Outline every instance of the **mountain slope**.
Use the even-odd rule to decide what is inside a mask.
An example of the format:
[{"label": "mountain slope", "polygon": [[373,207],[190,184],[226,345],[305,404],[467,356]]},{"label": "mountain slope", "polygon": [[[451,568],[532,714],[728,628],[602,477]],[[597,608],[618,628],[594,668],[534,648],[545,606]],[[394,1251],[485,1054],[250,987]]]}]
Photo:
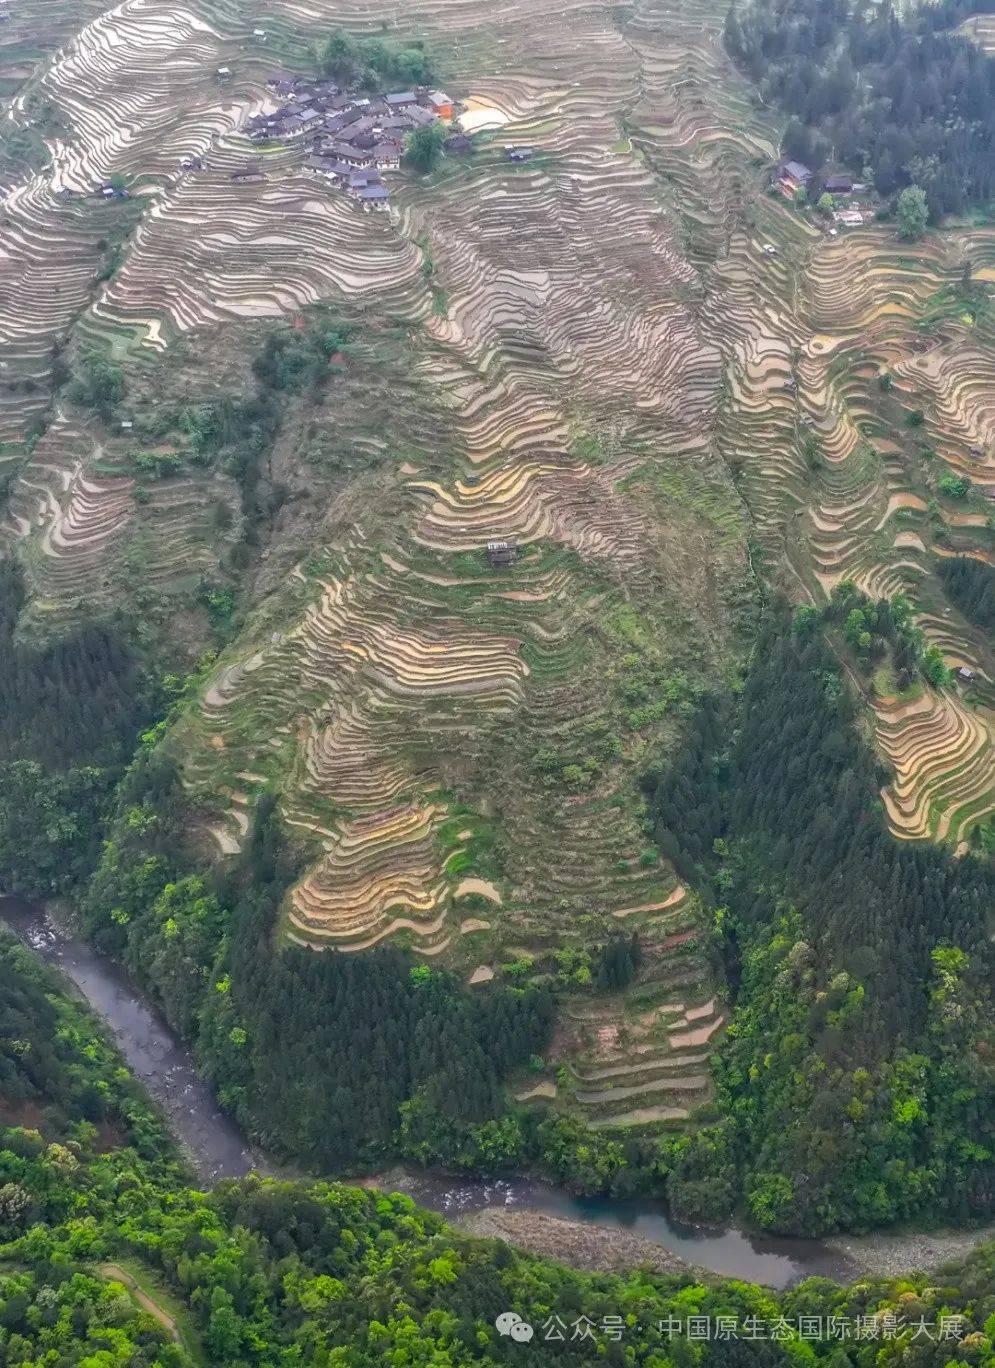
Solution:
[{"label": "mountain slope", "polygon": [[[894,835],[967,843],[995,806],[991,645],[948,608],[932,567],[948,552],[992,556],[984,493],[991,482],[992,229],[960,226],[910,248],[884,223],[835,240],[765,187],[781,131],[721,50],[724,6],[701,0],[627,7],[412,4],[394,15],[396,31],[425,42],[448,89],[499,125],[468,159],[447,158],[432,176],[399,175],[391,218],[367,215],[305,173],[298,150],[264,149],[262,183],[231,180],[255,148],[238,129],[265,98],[268,71],[302,64],[333,23],[375,33],[377,8],[127,0],[79,19],[57,54],[42,56],[13,104],[13,123],[24,124],[35,96],[51,104],[51,165],[13,179],[5,200],[0,269],[21,291],[6,315],[0,431],[10,490],[2,532],[32,591],[23,633],[58,631],[85,607],[127,612],[154,643],[202,672],[160,746],[179,771],[198,858],[223,865],[245,850],[259,798],[272,792],[301,864],[281,909],[280,942],[355,953],[390,941],[454,969],[470,984],[508,973],[553,983],[563,994],[560,1026],[535,1097],[574,1107],[596,1126],[684,1122],[711,1094],[706,1060],[728,1014],[706,954],[703,912],[655,846],[638,776],[666,767],[701,696],[732,688],[748,651],[757,591],[754,564],[792,597],[819,602],[845,578],[872,595],[908,593],[927,641],[975,674],[971,688],[861,681],[880,752],[894,770],[881,795]],[[644,959],[627,993],[591,991],[601,945],[637,931]],[[271,376],[277,350],[326,347],[329,370],[315,386]],[[518,543],[515,565],[495,570],[483,550],[495,538]],[[131,197],[101,202],[90,192],[110,175],[125,177]],[[967,500],[942,494],[941,473],[971,472]],[[535,160],[510,166],[502,146],[530,143]],[[180,159],[196,153],[206,168],[181,173]]]}]

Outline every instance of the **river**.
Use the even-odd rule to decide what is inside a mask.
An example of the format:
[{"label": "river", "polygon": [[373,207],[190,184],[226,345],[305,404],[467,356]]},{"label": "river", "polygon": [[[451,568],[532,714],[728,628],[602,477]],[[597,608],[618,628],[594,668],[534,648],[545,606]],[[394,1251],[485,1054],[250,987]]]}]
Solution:
[{"label": "river", "polygon": [[97,1015],[106,1022],[122,1055],[168,1116],[173,1132],[193,1163],[200,1180],[208,1184],[222,1177],[240,1177],[255,1169],[267,1171],[266,1161],[247,1144],[245,1138],[233,1121],[220,1111],[211,1087],[198,1076],[190,1053],[180,1044],[159,1012],[147,1003],[125,973],[110,960],[98,954],[30,902],[17,897],[0,897],[0,918],[42,957],[74,982]]},{"label": "river", "polygon": [[565,1220],[625,1231],[659,1245],[690,1263],[727,1276],[783,1288],[816,1274],[845,1281],[854,1276],[857,1267],[840,1252],[818,1240],[753,1235],[735,1227],[713,1228],[685,1225],[667,1213],[662,1204],[645,1198],[583,1197],[542,1182],[516,1178],[485,1181],[401,1169],[387,1173],[390,1188],[405,1192],[421,1205],[453,1219],[491,1206],[538,1212]]},{"label": "river", "polygon": [[[128,1064],[167,1114],[176,1136],[205,1184],[254,1171],[277,1173],[276,1167],[250,1146],[236,1124],[220,1111],[211,1088],[198,1077],[190,1053],[179,1043],[158,1011],[146,1003],[140,991],[116,965],[98,954],[35,905],[17,897],[0,897],[0,918],[39,954],[74,982],[96,1013],[106,1022]],[[715,1229],[685,1226],[671,1218],[659,1204],[645,1199],[582,1198],[544,1183],[515,1178],[490,1181],[398,1168],[387,1175],[392,1189],[406,1192],[422,1205],[454,1219],[488,1207],[503,1206],[629,1232],[660,1245],[689,1262],[729,1276],[784,1287],[814,1274],[844,1279],[855,1269],[837,1250],[819,1241],[752,1235],[735,1228]]]}]

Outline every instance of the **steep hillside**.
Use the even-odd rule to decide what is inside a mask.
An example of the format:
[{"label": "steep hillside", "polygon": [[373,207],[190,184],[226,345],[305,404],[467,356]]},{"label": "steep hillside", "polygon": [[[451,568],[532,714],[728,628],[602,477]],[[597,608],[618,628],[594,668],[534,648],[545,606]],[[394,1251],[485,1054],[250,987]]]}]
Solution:
[{"label": "steep hillside", "polygon": [[[782,129],[723,53],[721,2],[509,6],[490,14],[462,0],[392,10],[393,31],[424,42],[446,86],[486,126],[471,157],[449,157],[428,177],[399,172],[390,215],[368,215],[305,172],[302,151],[250,144],[240,127],[266,100],[269,71],[297,69],[334,24],[376,33],[383,13],[372,5],[126,0],[115,8],[24,7],[18,21],[12,125],[47,138],[51,161],[11,176],[0,225],[1,439],[8,500],[0,536],[23,566],[31,597],[20,626],[26,636],[62,630],[84,608],[123,613],[151,647],[202,670],[159,745],[179,773],[198,857],[223,867],[246,849],[257,801],[269,792],[301,858],[278,921],[280,943],[353,953],[391,942],[453,969],[468,983],[535,978],[560,990],[560,1023],[546,1064],[521,1095],[575,1110],[597,1127],[686,1122],[709,1097],[708,1056],[726,1018],[698,902],[655,847],[638,776],[667,767],[701,696],[733,687],[750,647],[758,568],[790,597],[819,604],[844,579],[876,596],[907,593],[924,636],[972,680],[900,687],[885,671],[861,683],[888,777],[881,796],[894,835],[967,847],[995,808],[993,644],[949,606],[934,570],[941,555],[992,556],[986,493],[994,483],[992,390],[995,229],[964,224],[905,245],[886,222],[835,237],[766,187]],[[637,932],[643,959],[626,991],[597,990],[600,946]],[[280,373],[279,355],[323,345],[329,365],[314,385]],[[515,541],[519,558],[495,569],[484,551],[489,540]],[[232,181],[250,155],[262,159],[262,180]],[[504,145],[532,145],[534,160],[510,165]],[[970,488],[952,496],[943,475],[970,475]],[[92,193],[113,176],[129,197]]]},{"label": "steep hillside", "polygon": [[[671,871],[653,852],[635,774],[661,759],[700,690],[727,682],[744,647],[752,587],[746,552],[746,514],[710,441],[719,387],[719,350],[700,331],[700,280],[652,173],[624,138],[625,112],[638,100],[641,61],[606,13],[587,14],[568,38],[539,16],[482,31],[469,8],[458,16],[462,39],[435,37],[447,76],[542,149],[534,165],[509,168],[496,142],[422,183],[403,183],[396,222],[371,222],[302,173],[299,155],[268,155],[265,184],[233,186],[230,176],[249,146],[232,128],[261,95],[264,66],[236,29],[189,19],[184,80],[154,102],[151,92],[170,62],[164,7],[137,5],[85,28],[39,78],[71,107],[74,132],[48,185],[35,181],[55,243],[91,202],[53,197],[118,172],[154,195],[107,280],[80,302],[72,346],[81,364],[98,347],[124,372],[129,429],[94,435],[60,399],[11,495],[9,527],[35,587],[34,613],[67,611],[81,592],[165,614],[218,565],[210,502],[235,498],[220,474],[141,482],[129,471],[135,442],[179,393],[204,401],[239,384],[215,349],[247,348],[236,318],[277,318],[330,299],[349,336],[325,400],[286,417],[270,459],[290,498],[274,521],[241,632],[169,739],[205,838],[222,858],[242,846],[256,796],[275,786],[286,825],[311,845],[309,868],[287,900],[283,932],[297,942],[353,951],[398,938],[483,980],[502,962],[535,960],[568,984],[590,973],[583,948],[639,930],[647,960],[633,1019],[583,994],[564,1025],[562,1047],[586,1057],[571,1085],[595,1122],[681,1118],[708,1087],[701,1067],[722,1013],[694,943],[695,910]],[[513,568],[495,572],[482,552],[492,539],[515,539],[523,552]],[[176,177],[180,154],[208,149],[207,170]],[[232,86],[219,92],[213,66],[225,60],[237,68]],[[411,18],[429,42],[443,16]]]}]

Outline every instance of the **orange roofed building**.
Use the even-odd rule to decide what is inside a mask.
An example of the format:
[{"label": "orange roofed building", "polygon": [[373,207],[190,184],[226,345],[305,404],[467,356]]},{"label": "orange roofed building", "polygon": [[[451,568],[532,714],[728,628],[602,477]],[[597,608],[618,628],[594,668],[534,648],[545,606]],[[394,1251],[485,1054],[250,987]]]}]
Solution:
[{"label": "orange roofed building", "polygon": [[438,118],[445,120],[451,120],[454,112],[453,103],[450,97],[442,91],[432,91],[428,98],[430,106]]}]

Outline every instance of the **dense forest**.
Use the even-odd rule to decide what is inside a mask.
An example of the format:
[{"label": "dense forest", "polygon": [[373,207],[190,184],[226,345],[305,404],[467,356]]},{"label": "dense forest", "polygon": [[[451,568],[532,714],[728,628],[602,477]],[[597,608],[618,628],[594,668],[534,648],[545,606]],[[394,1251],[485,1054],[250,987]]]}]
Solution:
[{"label": "dense forest", "polygon": [[16,627],[25,596],[20,570],[12,561],[0,563],[0,887],[40,896],[77,889],[91,872],[99,855],[102,819],[112,790],[133,751],[137,734],[150,717],[152,686],[125,636],[112,624],[89,623],[49,646],[29,646],[17,640]]},{"label": "dense forest", "polygon": [[812,1233],[838,1225],[873,1225],[934,1210],[965,1216],[990,1213],[995,1203],[995,1021],[991,989],[995,976],[990,922],[995,904],[995,870],[989,860],[954,858],[938,847],[895,842],[886,829],[878,793],[886,777],[859,736],[850,685],[816,615],[800,609],[792,624],[784,611],[772,616],[759,641],[745,691],[736,706],[711,700],[696,720],[678,766],[656,785],[653,802],[661,843],[715,901],[718,939],[736,1001],[736,1015],[719,1058],[720,1095],[727,1116],[701,1157],[701,1182],[728,1191],[728,1165],[738,1166],[749,1209],[763,1225]]},{"label": "dense forest", "polygon": [[116,1363],[134,1368],[183,1368],[191,1362],[157,1321],[133,1301],[122,1284],[101,1271],[113,1211],[124,1225],[132,1212],[141,1212],[149,1192],[161,1199],[189,1182],[188,1170],[174,1150],[164,1124],[91,1017],[67,996],[63,983],[6,933],[0,930],[0,1365],[79,1365],[83,1368],[108,1368]]},{"label": "dense forest", "polygon": [[138,663],[129,645],[115,628],[104,624],[88,624],[49,647],[26,647],[16,640],[15,631],[25,595],[20,571],[14,562],[0,562],[0,760],[32,759],[53,771],[72,764],[123,765],[132,753],[136,732],[147,716]]},{"label": "dense forest", "polygon": [[940,558],[937,570],[947,594],[968,620],[995,638],[995,570],[986,563],[966,557]]},{"label": "dense forest", "polygon": [[[24,949],[0,937],[0,1365],[4,1368],[181,1368],[219,1363],[229,1368],[371,1368],[376,1365],[458,1368],[492,1364],[717,1365],[868,1365],[887,1361],[941,1368],[953,1359],[988,1367],[995,1362],[995,1246],[987,1246],[940,1276],[861,1281],[849,1288],[815,1278],[784,1294],[741,1282],[637,1273],[606,1276],[573,1271],[455,1231],[405,1197],[322,1182],[223,1181],[209,1194],[193,1189],[158,1118],[86,1012],[67,999],[55,978]],[[532,1337],[502,1333],[497,1319],[510,1310],[532,1327]]]},{"label": "dense forest", "polygon": [[740,0],[729,10],[724,36],[729,53],[758,84],[763,97],[791,115],[783,143],[785,153],[819,170],[827,161],[841,161],[888,198],[912,182],[925,190],[933,214],[960,213],[971,203],[985,203],[995,195],[995,64],[976,44],[949,31],[971,13],[991,11],[991,3],[954,0],[950,3],[901,6],[864,0]]},{"label": "dense forest", "polygon": [[183,797],[171,765],[147,751],[135,761],[120,791],[121,815],[83,905],[86,926],[99,946],[121,958],[161,1002],[170,1022],[197,1050],[225,1105],[262,1141],[279,1152],[324,1168],[362,1165],[396,1152],[403,1107],[419,1118],[418,1144],[424,1145],[428,1123],[436,1140],[465,1155],[498,1142],[496,1122],[505,1109],[505,1078],[544,1050],[552,1028],[553,1004],[548,992],[500,986],[472,993],[407,953],[384,949],[358,957],[321,956],[295,948],[275,950],[272,931],[280,897],[294,873],[293,855],[284,847],[271,798],[260,808],[245,860],[218,884],[193,871],[186,847]]}]

